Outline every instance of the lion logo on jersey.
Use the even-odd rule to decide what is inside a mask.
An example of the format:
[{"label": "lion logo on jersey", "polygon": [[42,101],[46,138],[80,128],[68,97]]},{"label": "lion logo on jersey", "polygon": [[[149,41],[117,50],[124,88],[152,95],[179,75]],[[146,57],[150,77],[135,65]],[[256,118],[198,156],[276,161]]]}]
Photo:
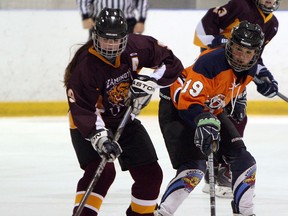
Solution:
[{"label": "lion logo on jersey", "polygon": [[112,103],[114,105],[123,105],[123,101],[125,101],[127,99],[129,91],[130,84],[127,82],[123,82],[118,85],[114,86],[108,93],[109,97],[108,96],[110,103]]}]

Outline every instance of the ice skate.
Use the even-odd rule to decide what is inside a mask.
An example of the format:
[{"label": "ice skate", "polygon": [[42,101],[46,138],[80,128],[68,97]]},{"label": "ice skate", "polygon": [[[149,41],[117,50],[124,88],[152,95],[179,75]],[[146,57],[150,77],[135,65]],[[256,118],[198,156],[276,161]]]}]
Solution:
[{"label": "ice skate", "polygon": [[[244,216],[242,214],[234,213],[233,216]],[[248,216],[257,216],[254,214],[250,215]]]},{"label": "ice skate", "polygon": [[210,187],[208,182],[205,182],[205,183],[202,189],[202,192],[205,193],[209,194],[210,192]]},{"label": "ice skate", "polygon": [[[244,215],[240,213],[236,213],[238,212],[234,202],[233,200],[231,201],[231,205],[233,212],[233,216],[244,216]],[[256,216],[256,214],[249,214],[251,215],[246,215],[249,216]]]},{"label": "ice skate", "polygon": [[217,187],[215,189],[215,194],[217,197],[224,198],[229,198],[229,199],[233,198],[232,186],[231,181],[231,173],[229,169],[228,165],[224,164],[219,164],[217,177],[216,179],[216,183]]},{"label": "ice skate", "polygon": [[[202,189],[202,192],[205,193],[209,194],[210,192],[209,177],[209,171],[207,168],[204,176],[204,181],[205,183]],[[218,171],[218,166],[216,167],[214,167],[214,176],[215,174],[214,182],[216,182],[217,175]]]}]

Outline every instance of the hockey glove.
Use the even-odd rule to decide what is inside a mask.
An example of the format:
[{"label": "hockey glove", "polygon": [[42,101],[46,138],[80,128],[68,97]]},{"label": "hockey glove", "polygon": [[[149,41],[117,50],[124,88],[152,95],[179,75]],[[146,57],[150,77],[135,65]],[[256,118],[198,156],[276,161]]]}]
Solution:
[{"label": "hockey glove", "polygon": [[259,73],[255,75],[254,80],[254,81],[257,86],[257,91],[263,95],[269,98],[271,98],[278,94],[278,82],[274,80],[274,78],[270,72],[265,67],[261,69]]},{"label": "hockey glove", "polygon": [[225,36],[221,35],[216,35],[218,36],[215,36],[211,43],[212,44],[207,45],[211,48],[224,47],[228,41],[228,40]]},{"label": "hockey glove", "polygon": [[220,134],[220,122],[216,117],[216,116],[211,113],[207,112],[205,112],[200,114],[195,118],[195,122],[197,126],[196,129],[194,138],[194,142],[198,148],[200,148],[201,152],[207,156],[211,153],[212,149],[215,153],[219,148]]},{"label": "hockey glove", "polygon": [[113,162],[122,152],[122,150],[118,142],[112,141],[113,139],[112,133],[109,130],[105,129],[101,129],[97,131],[96,132],[96,133],[90,140],[93,147],[98,153],[102,158],[106,158],[108,161],[109,162]]},{"label": "hockey glove", "polygon": [[232,117],[238,124],[243,121],[243,120],[246,116],[246,114],[247,98],[246,95],[247,95],[246,88],[243,93],[237,97],[233,110],[232,105],[230,102],[225,108],[225,109],[228,115]]},{"label": "hockey glove", "polygon": [[147,76],[140,76],[140,75],[135,79],[134,79],[132,84],[130,87],[130,93],[129,91],[131,101],[132,111],[133,115],[138,115],[143,108],[147,106],[151,99],[152,95],[155,91],[156,87],[157,87],[156,80]]}]

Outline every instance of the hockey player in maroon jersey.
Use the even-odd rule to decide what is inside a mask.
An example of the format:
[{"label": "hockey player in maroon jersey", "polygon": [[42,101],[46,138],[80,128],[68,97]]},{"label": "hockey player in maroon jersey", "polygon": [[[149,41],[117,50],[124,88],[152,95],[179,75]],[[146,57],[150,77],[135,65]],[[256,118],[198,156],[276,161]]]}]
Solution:
[{"label": "hockey player in maroon jersey", "polygon": [[[81,216],[95,216],[99,214],[101,205],[116,175],[113,161],[118,158],[123,171],[128,170],[134,182],[131,188],[131,202],[125,213],[129,216],[136,216],[141,215],[152,216],[156,205],[162,179],[162,171],[157,161],[157,156],[150,137],[141,123],[137,118],[129,120],[124,129],[118,143],[113,141],[113,136],[127,109],[127,101],[132,107],[132,113],[136,116],[144,106],[148,103],[155,88],[172,84],[183,70],[182,64],[167,47],[161,46],[156,39],[148,36],[132,34],[127,35],[127,23],[122,11],[118,9],[104,8],[96,19],[96,26],[92,32],[92,39],[85,44],[78,50],[66,69],[64,79],[69,106],[70,132],[72,141],[80,166],[84,171],[84,175],[78,182],[76,192],[74,214],[102,158],[108,159],[106,166],[92,192],[85,203]],[[142,67],[155,68],[154,73],[149,76],[138,76],[138,72]],[[117,212],[120,216],[124,213]]]},{"label": "hockey player in maroon jersey", "polygon": [[[252,23],[257,24],[261,27],[265,35],[264,47],[268,44],[277,33],[278,29],[278,21],[273,12],[278,9],[280,2],[279,0],[231,0],[223,6],[210,8],[198,24],[195,31],[194,44],[198,46],[203,50],[220,46],[224,46],[230,36],[232,26],[238,25],[240,21],[246,20]],[[269,98],[274,97],[278,91],[278,84],[277,82],[266,67],[260,55],[257,72],[254,80],[257,87],[258,92]],[[217,183],[216,194],[219,197],[232,197],[231,184],[231,177],[228,166],[223,160],[215,170]],[[226,109],[230,112],[231,118],[239,132],[243,136],[245,127],[247,123],[246,108],[246,104],[247,98],[245,92],[243,96],[238,98],[235,103],[234,112],[231,112],[231,104],[227,105]],[[206,183],[203,189],[203,192],[209,193],[208,176],[208,172],[206,172],[205,179]],[[260,80],[265,79],[267,78],[272,82],[268,83]]]},{"label": "hockey player in maroon jersey", "polygon": [[[212,142],[216,142],[216,149],[230,166],[232,173],[232,180],[233,194],[232,207],[234,215],[254,216],[253,202],[256,170],[256,162],[253,156],[247,151],[241,136],[223,109],[225,105],[231,102],[233,110],[235,99],[242,94],[246,87],[253,79],[257,71],[257,61],[261,53],[261,49],[264,41],[264,35],[259,26],[244,21],[232,30],[232,36],[228,41],[225,48],[211,49],[203,52],[192,66],[186,68],[170,88],[170,98],[161,96],[159,107],[159,120],[160,126],[170,158],[173,167],[176,171],[176,175],[169,183],[154,216],[173,216],[177,209],[199,183],[203,177],[206,169],[206,157],[210,154]],[[193,200],[190,205],[193,206]]]}]

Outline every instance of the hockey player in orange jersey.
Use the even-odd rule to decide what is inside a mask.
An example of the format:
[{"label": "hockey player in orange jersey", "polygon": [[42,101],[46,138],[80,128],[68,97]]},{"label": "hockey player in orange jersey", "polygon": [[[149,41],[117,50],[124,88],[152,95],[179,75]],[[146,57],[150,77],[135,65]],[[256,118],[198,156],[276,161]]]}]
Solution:
[{"label": "hockey player in orange jersey", "polygon": [[[233,193],[232,208],[234,215],[254,216],[254,212],[253,199],[254,195],[256,171],[256,162],[253,156],[247,151],[241,136],[223,109],[227,104],[231,102],[233,108],[236,98],[242,95],[245,88],[253,79],[257,71],[257,67],[256,63],[260,55],[264,39],[264,35],[259,25],[243,21],[238,26],[233,28],[231,36],[225,47],[204,51],[199,57],[193,65],[185,69],[177,80],[168,90],[170,90],[170,97],[161,93],[161,98],[159,106],[159,120],[160,126],[170,158],[173,168],[177,170],[176,175],[170,182],[155,213],[156,216],[172,216],[180,205],[188,196],[202,179],[206,168],[206,162],[207,156],[211,151],[212,141],[217,143],[217,151],[230,166],[232,174],[232,189]],[[187,183],[187,179],[193,179],[193,185]]]},{"label": "hockey player in orange jersey", "polygon": [[[232,27],[238,25],[240,21],[246,20],[252,23],[257,24],[261,27],[265,37],[262,53],[267,44],[272,40],[277,33],[279,24],[277,19],[273,12],[279,8],[280,0],[241,0],[229,0],[227,3],[221,6],[211,8],[207,11],[198,24],[195,30],[194,43],[195,45],[200,47],[201,51],[206,49],[215,48],[220,46],[224,46],[230,36],[231,30]],[[258,66],[258,70],[254,80],[257,87],[258,92],[269,98],[273,97],[277,94],[278,88],[278,84],[276,80],[269,76],[270,73],[263,60],[260,56],[257,62]],[[229,168],[224,161],[218,160],[218,163],[215,163],[215,170],[217,187],[215,192],[217,197],[230,198],[232,197],[231,184],[231,176]],[[238,98],[235,104],[234,111],[231,110],[231,103],[226,106],[227,111],[229,111],[231,119],[242,137],[247,123],[246,108],[247,97],[244,93],[242,98]],[[209,187],[208,172],[205,173],[205,184],[202,191],[209,194]],[[271,81],[270,83],[261,81],[261,79],[267,79]]]}]

